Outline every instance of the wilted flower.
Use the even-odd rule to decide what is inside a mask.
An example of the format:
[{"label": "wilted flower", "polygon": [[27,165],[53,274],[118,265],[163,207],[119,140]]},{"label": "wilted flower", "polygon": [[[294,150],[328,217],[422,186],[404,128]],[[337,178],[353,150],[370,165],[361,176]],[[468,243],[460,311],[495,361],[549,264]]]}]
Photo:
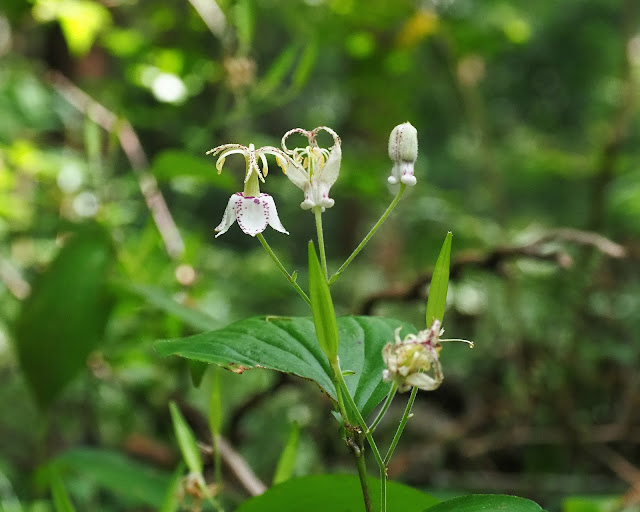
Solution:
[{"label": "wilted flower", "polygon": [[[408,391],[412,386],[425,390],[435,390],[443,380],[442,369],[438,357],[438,353],[441,348],[439,338],[442,333],[439,320],[435,320],[429,329],[421,331],[417,334],[408,334],[402,341],[399,336],[401,327],[395,330],[395,343],[388,343],[383,349],[382,355],[386,368],[383,372],[383,380],[387,382],[393,380],[397,385],[400,392]],[[433,365],[433,376],[426,373]]]},{"label": "wilted flower", "polygon": [[[218,232],[217,237],[225,233],[236,220],[244,233],[254,236],[265,230],[268,225],[280,232],[289,234],[280,221],[273,199],[269,194],[260,193],[259,181],[264,182],[264,178],[268,173],[267,154],[274,155],[279,166],[284,169],[289,157],[278,148],[267,146],[257,149],[252,144],[248,147],[237,144],[225,144],[209,150],[206,154],[220,155],[216,163],[216,168],[221,172],[227,156],[237,153],[244,155],[246,162],[246,170],[244,191],[233,194],[229,200],[221,223],[214,229]],[[258,163],[258,157],[262,163],[261,169]]]},{"label": "wilted flower", "polygon": [[388,149],[390,158],[394,163],[388,181],[391,185],[400,182],[411,187],[416,184],[416,179],[414,175],[414,165],[417,158],[418,148],[417,130],[408,121],[395,127],[390,134]]},{"label": "wilted flower", "polygon": [[[285,172],[294,185],[303,190],[305,198],[300,206],[304,209],[311,209],[317,206],[321,207],[322,211],[334,205],[334,200],[329,197],[329,192],[339,175],[341,159],[341,142],[339,136],[330,128],[322,126],[309,131],[298,128],[289,131],[282,137],[282,146],[284,151],[292,157]],[[307,137],[309,145],[304,148],[296,148],[290,151],[286,146],[286,138],[295,133],[299,133]],[[334,145],[328,149],[319,147],[317,143],[317,136],[320,130],[326,131],[334,138]]]}]

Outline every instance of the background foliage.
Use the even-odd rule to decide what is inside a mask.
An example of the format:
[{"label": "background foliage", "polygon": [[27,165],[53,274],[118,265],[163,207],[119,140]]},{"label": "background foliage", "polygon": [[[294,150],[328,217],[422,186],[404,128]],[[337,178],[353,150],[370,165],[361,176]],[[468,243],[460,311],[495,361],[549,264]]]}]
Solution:
[{"label": "background foliage", "polygon": [[[385,182],[390,165],[386,152],[388,132],[409,119],[419,132],[418,182],[333,292],[339,313],[389,314],[422,327],[427,279],[446,231],[454,231],[446,333],[475,340],[475,351],[443,351],[445,382],[437,392],[421,394],[389,476],[445,496],[467,491],[516,493],[563,512],[618,510],[638,503],[640,483],[639,350],[640,314],[640,188],[638,106],[640,74],[640,11],[634,0],[567,0],[563,2],[476,0],[253,0],[136,2],[132,0],[3,0],[0,11],[0,510],[53,510],[45,475],[52,460],[79,510],[156,510],[179,460],[167,403],[173,398],[205,444],[210,374],[196,390],[184,360],[160,358],[149,342],[221,327],[252,314],[309,314],[257,243],[234,228],[217,240],[212,237],[229,195],[241,188],[241,162],[230,160],[220,177],[203,152],[225,141],[276,145],[290,127],[332,126],[343,139],[343,166],[325,222],[329,264],[334,268],[347,256],[391,198]],[[333,443],[336,425],[328,421],[329,401],[310,383],[257,370],[241,375],[223,372],[222,435],[264,481],[269,483],[294,421],[300,428],[295,475],[339,471],[349,466],[345,450]],[[312,216],[299,211],[300,193],[275,171],[265,190],[274,196],[289,237],[272,232],[267,237],[289,267],[306,266],[306,242],[314,232]],[[237,480],[225,474],[227,501],[235,505],[248,495]]]}]

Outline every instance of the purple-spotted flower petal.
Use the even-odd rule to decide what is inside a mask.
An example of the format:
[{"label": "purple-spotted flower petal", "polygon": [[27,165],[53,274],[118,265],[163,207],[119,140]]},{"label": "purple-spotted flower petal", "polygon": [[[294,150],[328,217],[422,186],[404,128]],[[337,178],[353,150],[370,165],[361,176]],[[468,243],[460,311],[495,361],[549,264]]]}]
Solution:
[{"label": "purple-spotted flower petal", "polygon": [[218,232],[216,236],[217,237],[225,233],[236,221],[243,232],[251,236],[255,236],[265,230],[268,224],[274,229],[285,234],[289,234],[280,221],[273,198],[269,194],[261,193],[258,197],[252,196],[245,197],[243,193],[239,192],[231,196],[228,202],[222,221],[214,230]]}]

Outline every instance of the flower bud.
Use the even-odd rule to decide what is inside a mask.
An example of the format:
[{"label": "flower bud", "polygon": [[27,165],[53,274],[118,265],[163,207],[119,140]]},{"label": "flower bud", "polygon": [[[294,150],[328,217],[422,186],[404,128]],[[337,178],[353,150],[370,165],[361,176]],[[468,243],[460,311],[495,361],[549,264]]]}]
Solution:
[{"label": "flower bud", "polygon": [[391,184],[396,184],[400,182],[411,187],[416,184],[416,179],[414,175],[414,164],[417,158],[418,148],[417,129],[407,122],[395,127],[392,131],[389,140],[388,150],[390,158],[394,163],[388,181]]}]

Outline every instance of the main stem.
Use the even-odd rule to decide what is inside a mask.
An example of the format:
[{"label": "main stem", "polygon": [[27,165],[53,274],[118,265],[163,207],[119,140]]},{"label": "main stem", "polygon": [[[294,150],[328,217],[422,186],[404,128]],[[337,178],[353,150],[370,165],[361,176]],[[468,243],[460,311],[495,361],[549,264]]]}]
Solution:
[{"label": "main stem", "polygon": [[281,272],[287,279],[298,293],[309,306],[311,305],[311,301],[305,292],[301,288],[294,279],[288,272],[264,238],[262,233],[257,233],[257,237],[266,251],[271,257]]},{"label": "main stem", "polygon": [[401,183],[398,192],[384,213],[361,242],[343,264],[331,277],[328,282],[330,286],[336,281],[347,267],[365,246],[391,213],[400,200],[406,188],[405,184]]},{"label": "main stem", "polygon": [[[343,397],[346,398],[351,414],[353,414],[358,425],[362,430],[370,446],[380,472],[381,490],[381,512],[386,512],[386,465],[383,460],[371,433],[370,429],[368,429],[365,421],[347,387],[339,363],[337,359],[331,363],[334,375],[334,383],[337,393],[342,392]],[[341,412],[347,421],[350,416],[345,412]],[[361,476],[361,484],[365,485]],[[364,481],[366,483],[366,475]]]}]

